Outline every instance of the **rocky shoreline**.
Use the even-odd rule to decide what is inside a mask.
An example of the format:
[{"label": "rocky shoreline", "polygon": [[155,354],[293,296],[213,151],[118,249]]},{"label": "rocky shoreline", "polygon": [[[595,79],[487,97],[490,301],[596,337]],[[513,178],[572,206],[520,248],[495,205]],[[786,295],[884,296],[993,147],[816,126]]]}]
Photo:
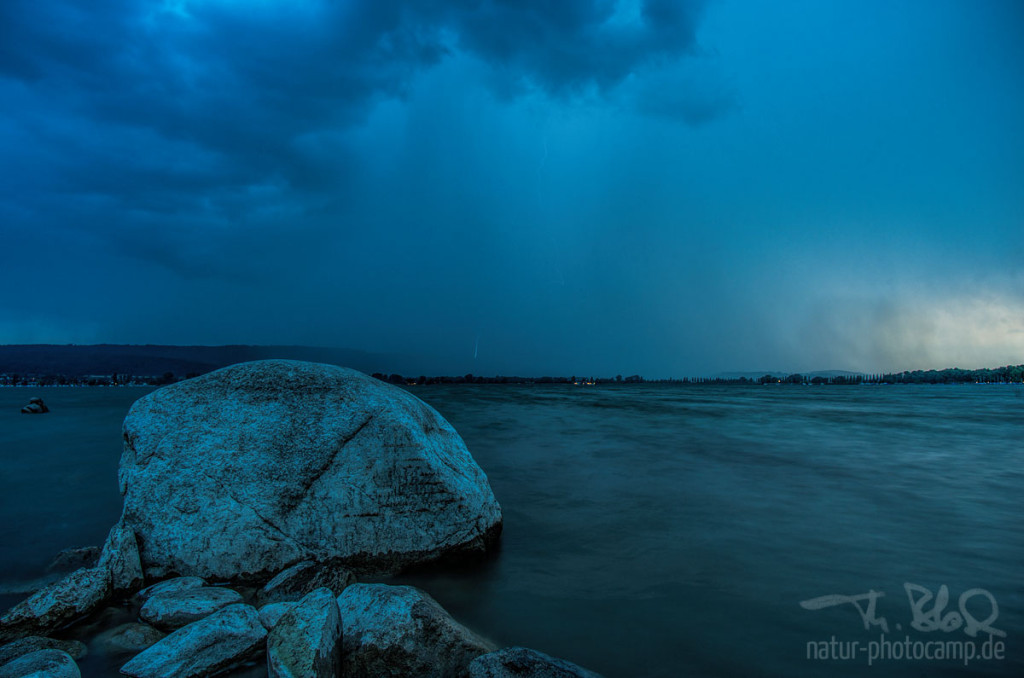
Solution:
[{"label": "rocky shoreline", "polygon": [[[237,365],[153,392],[135,403],[125,421],[125,448],[119,472],[125,510],[101,549],[78,549],[62,554],[62,567],[81,566],[34,593],[0,617],[0,678],[81,676],[77,663],[91,647],[119,661],[121,674],[138,678],[209,676],[263,663],[269,676],[470,676],[474,678],[595,676],[579,666],[524,648],[500,648],[457,622],[424,591],[411,587],[358,581],[364,575],[394,574],[412,566],[439,566],[488,553],[500,537],[501,512],[486,479],[454,429],[430,407],[403,391],[344,368],[289,361],[261,361]],[[59,639],[79,634],[114,607],[130,618],[81,642]]]}]

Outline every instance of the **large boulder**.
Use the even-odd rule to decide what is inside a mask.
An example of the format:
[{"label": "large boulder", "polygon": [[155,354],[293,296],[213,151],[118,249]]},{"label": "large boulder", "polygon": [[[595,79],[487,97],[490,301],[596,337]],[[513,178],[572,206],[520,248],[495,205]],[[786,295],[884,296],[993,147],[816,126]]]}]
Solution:
[{"label": "large boulder", "polygon": [[196,678],[215,674],[248,659],[263,646],[267,633],[260,623],[256,610],[250,606],[235,603],[201,620],[181,628],[151,646],[133,658],[121,668],[121,673],[136,678]]},{"label": "large boulder", "polygon": [[119,473],[126,523],[137,536],[146,577],[159,577],[174,573],[215,579],[264,581],[287,566],[305,560],[344,565],[359,572],[390,572],[450,555],[484,551],[501,532],[501,512],[485,476],[454,429],[437,412],[407,392],[346,368],[294,361],[270,360],[235,365],[157,390],[134,403],[124,423],[124,448]]},{"label": "large boulder", "polygon": [[355,584],[345,589],[338,600],[342,618],[343,642],[343,676],[398,676],[428,678],[448,678],[456,676],[467,676],[470,663],[477,657],[495,650],[495,646],[457,622],[425,592],[410,586],[392,586],[381,584]]},{"label": "large boulder", "polygon": [[268,634],[267,647],[268,671],[270,678],[332,678],[341,675],[342,637],[342,626],[339,609],[335,594],[329,588],[319,588],[306,595],[293,608],[283,615]]}]

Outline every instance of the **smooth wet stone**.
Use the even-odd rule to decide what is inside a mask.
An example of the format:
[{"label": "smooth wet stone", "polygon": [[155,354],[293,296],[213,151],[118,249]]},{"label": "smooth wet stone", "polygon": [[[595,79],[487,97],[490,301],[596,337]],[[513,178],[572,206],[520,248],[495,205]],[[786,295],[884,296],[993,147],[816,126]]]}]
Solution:
[{"label": "smooth wet stone", "polygon": [[97,567],[80,569],[32,594],[29,598],[13,607],[0,618],[0,642],[32,634],[44,635],[97,609],[110,594],[110,574],[107,569]]},{"label": "smooth wet stone", "polygon": [[131,622],[103,632],[92,639],[91,644],[103,654],[136,654],[148,648],[165,637],[165,633],[147,624]]},{"label": "smooth wet stone", "polygon": [[208,583],[202,578],[191,576],[184,577],[176,577],[159,582],[143,589],[137,594],[138,600],[143,603],[155,595],[203,587]]},{"label": "smooth wet stone", "polygon": [[65,652],[55,649],[43,649],[22,656],[0,667],[0,678],[81,678],[80,670],[72,657]]},{"label": "smooth wet stone", "polygon": [[473,660],[469,666],[469,678],[601,678],[601,676],[570,662],[550,656],[535,650],[521,647],[510,647],[499,651],[483,655]]},{"label": "smooth wet stone", "polygon": [[309,561],[304,561],[283,570],[260,590],[258,597],[262,604],[276,602],[297,601],[312,591],[324,587],[331,589],[337,597],[348,586],[356,582],[355,576],[348,569]]},{"label": "smooth wet stone", "polygon": [[344,676],[399,676],[442,677],[467,675],[469,665],[476,657],[496,650],[495,646],[455,621],[440,605],[424,592],[410,586],[392,586],[381,584],[354,584],[346,589],[338,599],[343,625],[343,664]]},{"label": "smooth wet stone", "polygon": [[281,617],[268,636],[267,647],[268,671],[270,678],[333,678],[341,674],[342,628],[340,613],[335,594],[328,588],[320,588],[309,593]]},{"label": "smooth wet stone", "polygon": [[243,602],[243,597],[235,591],[227,588],[213,587],[203,587],[158,594],[150,597],[142,607],[139,614],[141,620],[163,630],[173,630],[202,619],[227,606]]},{"label": "smooth wet stone", "polygon": [[271,360],[238,364],[156,390],[135,402],[124,422],[124,448],[119,473],[126,523],[138,537],[143,567],[149,577],[175,573],[225,581],[264,581],[298,561],[339,562],[356,572],[393,572],[412,564],[482,553],[498,539],[502,513],[485,476],[454,429],[434,410],[408,392],[347,368],[295,361]]},{"label": "smooth wet stone", "polygon": [[179,629],[137,655],[121,668],[121,673],[136,678],[195,678],[215,674],[246,660],[264,645],[268,633],[260,623],[255,608],[242,604],[235,604],[222,609],[207,617]]},{"label": "smooth wet stone", "polygon": [[122,519],[111,529],[105,542],[97,566],[107,568],[111,574],[112,594],[128,594],[134,592],[143,584],[143,573],[136,540],[133,531],[125,525]]},{"label": "smooth wet stone", "polygon": [[56,649],[65,652],[74,659],[80,659],[88,653],[85,643],[74,640],[61,640],[40,636],[28,636],[13,642],[0,646],[0,667],[20,656],[44,649]]},{"label": "smooth wet stone", "polygon": [[296,602],[287,602],[269,603],[259,608],[259,617],[262,624],[268,631],[274,628],[282,616],[294,607],[298,603]]}]

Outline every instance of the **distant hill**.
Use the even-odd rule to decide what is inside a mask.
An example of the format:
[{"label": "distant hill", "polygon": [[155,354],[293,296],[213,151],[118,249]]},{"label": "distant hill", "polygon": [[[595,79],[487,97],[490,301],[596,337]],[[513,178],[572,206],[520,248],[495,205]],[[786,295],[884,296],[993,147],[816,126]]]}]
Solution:
[{"label": "distant hill", "polygon": [[275,358],[301,360],[341,365],[369,373],[378,370],[388,371],[390,366],[399,361],[397,357],[349,349],[299,346],[261,346],[239,345],[214,346],[128,345],[103,344],[95,345],[73,345],[34,344],[30,345],[0,345],[0,374],[85,376],[118,374],[139,376],[162,375],[169,372],[179,378],[192,374],[200,374],[239,362]]}]

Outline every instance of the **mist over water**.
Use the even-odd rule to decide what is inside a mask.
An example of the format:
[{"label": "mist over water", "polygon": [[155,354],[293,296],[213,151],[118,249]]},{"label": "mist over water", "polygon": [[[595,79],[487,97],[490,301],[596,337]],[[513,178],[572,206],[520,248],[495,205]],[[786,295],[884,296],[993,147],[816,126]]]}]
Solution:
[{"label": "mist over water", "polygon": [[[516,386],[435,386],[410,389],[452,422],[487,475],[506,515],[500,553],[482,566],[458,572],[416,574],[399,579],[425,588],[462,622],[502,645],[527,645],[613,676],[887,676],[1024,675],[1024,616],[1021,442],[1024,438],[1024,389],[1018,386],[739,387],[633,385],[616,387]],[[99,543],[120,512],[115,472],[120,452],[120,421],[142,389],[2,389],[0,393],[0,423],[5,461],[0,479],[0,583],[30,579],[62,548]],[[876,616],[887,620],[891,638],[925,641],[972,640],[962,631],[913,631],[905,581],[937,593],[946,584],[952,612],[961,593],[977,587],[990,592],[1000,608],[992,627],[1006,632],[1003,661],[883,661],[868,668],[865,657],[847,661],[807,660],[807,642],[836,639],[866,643],[879,639],[880,628],[866,629],[851,603],[822,610],[804,610],[798,603],[827,594],[857,595],[881,590]],[[53,411],[44,417],[20,416],[16,409],[39,393]],[[967,607],[980,622],[989,614],[984,598],[974,597]],[[83,675],[103,675],[96,658],[82,662]]]}]

